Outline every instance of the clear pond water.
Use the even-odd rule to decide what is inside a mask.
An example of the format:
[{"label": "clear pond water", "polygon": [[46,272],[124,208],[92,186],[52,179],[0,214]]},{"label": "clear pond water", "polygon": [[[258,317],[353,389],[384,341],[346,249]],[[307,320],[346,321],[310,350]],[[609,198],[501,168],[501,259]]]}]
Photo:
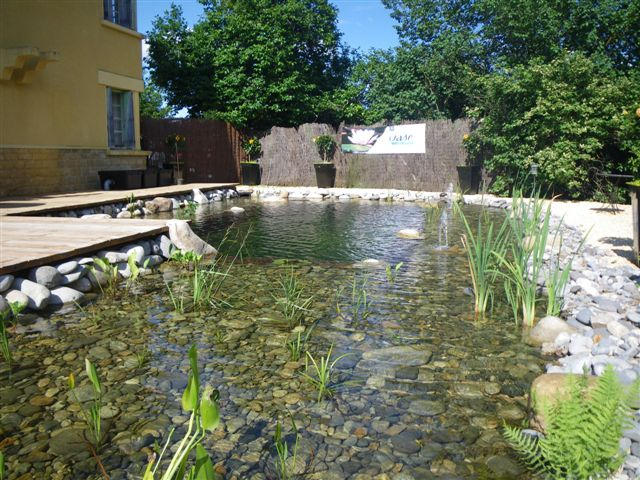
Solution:
[{"label": "clear pond water", "polygon": [[[223,425],[203,442],[224,479],[275,479],[273,436],[278,418],[284,424],[292,448],[294,436],[288,418],[289,411],[297,423],[299,438],[296,478],[335,479],[526,478],[500,435],[501,422],[522,423],[526,413],[526,393],[533,379],[543,371],[544,357],[521,341],[521,330],[511,322],[507,312],[498,310],[486,322],[474,323],[472,300],[464,290],[469,286],[466,260],[460,245],[461,224],[452,214],[448,219],[449,247],[438,248],[439,213],[416,204],[397,205],[373,202],[265,203],[238,200],[247,211],[239,216],[228,212],[228,202],[200,208],[192,221],[194,230],[216,246],[230,227],[223,251],[234,252],[245,232],[249,231],[242,259],[232,266],[219,295],[230,305],[199,312],[176,313],[164,285],[185,283],[189,270],[166,263],[158,273],[145,278],[129,292],[121,291],[112,298],[100,298],[82,310],[72,308],[44,316],[24,315],[12,340],[16,361],[11,377],[5,364],[0,365],[0,440],[9,464],[9,478],[101,478],[82,440],[83,425],[80,411],[68,392],[67,377],[73,372],[78,380],[81,401],[91,396],[84,370],[84,357],[94,360],[104,384],[105,441],[100,456],[112,479],[140,478],[155,444],[174,425],[179,439],[188,417],[180,408],[180,398],[187,379],[189,345],[197,344],[203,382],[219,389]],[[280,279],[295,274],[312,302],[303,321],[305,333],[312,329],[307,349],[318,359],[333,345],[333,356],[349,354],[336,364],[336,396],[318,403],[314,388],[302,377],[305,361],[291,362],[285,343],[295,336],[276,304]],[[366,290],[370,308],[355,315],[351,306],[353,281]],[[398,239],[396,231],[405,228],[425,229],[424,240]],[[383,263],[403,263],[394,282],[388,280]],[[363,265],[364,259],[380,259],[382,266]],[[471,219],[480,211],[469,209]]]}]

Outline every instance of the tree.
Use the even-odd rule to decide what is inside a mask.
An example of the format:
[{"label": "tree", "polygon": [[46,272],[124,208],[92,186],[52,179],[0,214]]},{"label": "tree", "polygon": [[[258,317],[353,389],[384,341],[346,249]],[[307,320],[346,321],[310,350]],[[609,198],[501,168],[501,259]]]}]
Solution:
[{"label": "tree", "polygon": [[171,107],[164,104],[164,100],[162,94],[156,85],[151,80],[146,80],[143,91],[140,95],[140,118],[166,118],[170,116],[171,112]]},{"label": "tree", "polygon": [[614,69],[607,59],[587,56],[581,53],[565,52],[549,63],[539,60],[485,77],[483,91],[487,94],[476,113],[481,123],[467,144],[473,156],[489,152],[484,164],[495,176],[492,188],[498,193],[507,194],[514,183],[525,176],[533,162],[539,165],[538,181],[551,189],[550,193],[567,195],[572,198],[583,198],[594,194],[592,179],[596,170],[637,175],[640,173],[640,119],[636,112],[640,95],[640,84],[637,73],[621,74]]},{"label": "tree", "polygon": [[204,17],[190,30],[185,22],[180,8],[174,5],[161,17],[156,18],[148,35],[149,51],[149,65],[153,79],[167,94],[169,103],[177,108],[187,108],[191,116],[213,118],[229,122],[241,128],[259,131],[275,125],[291,126],[310,121],[336,121],[338,115],[330,96],[343,88],[350,64],[348,50],[341,42],[337,26],[337,11],[325,0],[284,0],[277,2],[266,0],[201,0],[205,7]]}]

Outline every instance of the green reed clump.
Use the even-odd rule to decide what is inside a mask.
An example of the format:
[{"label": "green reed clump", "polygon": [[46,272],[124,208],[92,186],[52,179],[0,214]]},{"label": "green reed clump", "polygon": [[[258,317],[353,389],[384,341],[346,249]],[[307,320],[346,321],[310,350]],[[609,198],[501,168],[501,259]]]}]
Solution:
[{"label": "green reed clump", "polygon": [[[364,320],[371,314],[371,303],[366,288],[368,281],[368,279],[365,275],[359,283],[357,276],[354,274],[351,287],[351,297],[348,305],[342,305],[338,299],[336,306],[336,310],[338,314],[344,317],[345,315],[344,311],[348,311],[352,321],[357,322]],[[338,298],[342,296],[344,289],[344,287],[338,291]]]},{"label": "green reed clump", "polygon": [[624,431],[632,426],[633,410],[630,406],[635,403],[640,395],[640,381],[636,381],[629,387],[624,387],[618,380],[613,368],[609,364],[593,388],[589,388],[588,376],[568,377],[568,396],[557,401],[551,405],[541,405],[545,423],[544,435],[539,438],[525,435],[521,429],[505,425],[504,436],[521,458],[524,464],[533,472],[547,478],[572,480],[607,479],[624,461],[619,445]]},{"label": "green reed clump", "polygon": [[496,266],[496,260],[505,254],[507,242],[507,221],[503,222],[500,228],[496,230],[493,221],[489,219],[484,209],[479,217],[475,232],[471,227],[464,213],[458,204],[454,203],[455,210],[462,220],[465,231],[461,238],[468,262],[474,296],[474,311],[477,319],[486,313],[493,301],[496,279],[498,274]]},{"label": "green reed clump", "polygon": [[295,326],[300,324],[305,314],[309,313],[313,300],[313,296],[308,296],[304,295],[305,289],[298,277],[294,272],[292,268],[290,272],[287,276],[279,279],[278,283],[280,287],[276,293],[272,295],[278,307],[281,311],[290,328],[294,328]]},{"label": "green reed clump", "polygon": [[75,391],[76,386],[75,381],[75,377],[73,373],[69,374],[68,384],[74,398],[81,408],[81,411],[90,433],[90,440],[96,451],[98,451],[103,440],[101,416],[100,412],[102,407],[102,386],[95,367],[89,359],[85,357],[85,372],[91,383],[93,391],[93,401],[87,410],[79,400]]},{"label": "green reed clump", "polygon": [[[191,412],[186,433],[176,448],[171,448],[172,456],[170,461],[164,472],[159,470],[163,457],[168,450],[175,429],[171,429],[164,445],[157,458],[154,454],[144,473],[143,480],[213,480],[217,479],[210,457],[202,445],[207,432],[213,432],[218,426],[220,422],[220,417],[218,405],[219,392],[210,387],[204,387],[202,394],[197,358],[197,351],[194,344],[189,350],[190,368],[189,379],[181,400],[182,407],[186,412]],[[195,461],[189,467],[189,456],[195,450]]]},{"label": "green reed clump", "polygon": [[300,331],[299,329],[293,339],[287,341],[286,345],[289,351],[291,361],[298,361],[302,355],[306,350],[307,343],[316,324],[313,324],[306,332],[306,333],[303,337],[301,329]]},{"label": "green reed clump", "polygon": [[[332,360],[331,358],[333,346],[331,344],[325,357],[324,355],[317,361],[310,352],[306,352],[307,358],[306,372],[301,375],[314,386],[318,392],[317,403],[326,397],[330,397],[334,395],[335,391],[335,386],[332,381],[335,365],[343,358],[349,355],[348,353],[339,356]],[[310,366],[312,370],[310,376],[309,372]],[[310,360],[311,365],[308,364]]]},{"label": "green reed clump", "polygon": [[[115,293],[117,289],[117,285],[120,279],[120,276],[117,264],[111,264],[107,258],[103,258],[93,257],[93,264],[89,268],[90,272],[94,275],[96,282],[99,286],[103,294],[107,294],[110,295]],[[106,282],[106,287],[103,287],[99,277],[105,274]]]},{"label": "green reed clump", "polygon": [[514,318],[517,323],[521,318],[524,324],[532,326],[535,320],[536,308],[540,295],[538,281],[543,271],[544,257],[550,230],[551,202],[546,202],[537,193],[533,198],[525,199],[522,195],[522,191],[515,189],[512,201],[512,208],[511,213],[507,218],[510,230],[509,245],[506,252],[498,252],[494,254],[498,261],[501,274],[505,280],[505,293],[508,301],[514,313]]},{"label": "green reed clump", "polygon": [[273,440],[276,453],[275,465],[277,474],[279,480],[288,480],[294,477],[294,473],[290,470],[296,471],[297,453],[299,438],[298,429],[293,416],[287,409],[287,412],[291,421],[292,428],[295,434],[295,439],[292,452],[289,449],[288,443],[282,434],[282,427],[278,418]]},{"label": "green reed clump", "polygon": [[403,262],[400,262],[393,266],[391,264],[387,264],[385,270],[387,280],[391,285],[395,284],[395,281],[400,270],[404,264]]}]

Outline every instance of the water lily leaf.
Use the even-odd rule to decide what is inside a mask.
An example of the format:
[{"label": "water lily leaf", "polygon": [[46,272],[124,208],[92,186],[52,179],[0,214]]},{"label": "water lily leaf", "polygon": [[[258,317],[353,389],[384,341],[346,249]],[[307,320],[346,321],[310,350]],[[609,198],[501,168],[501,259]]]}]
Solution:
[{"label": "water lily leaf", "polygon": [[217,427],[219,425],[220,419],[219,409],[217,403],[211,399],[212,390],[209,386],[205,391],[200,402],[201,424],[203,429],[213,432]]},{"label": "water lily leaf", "polygon": [[88,358],[85,358],[85,366],[86,372],[92,384],[94,389],[96,393],[101,393],[101,385],[98,376],[97,371],[95,367]]},{"label": "water lily leaf", "polygon": [[196,447],[196,466],[195,464],[196,473],[195,480],[216,480],[217,476],[214,470],[213,465],[209,456],[205,449],[199,444]]}]

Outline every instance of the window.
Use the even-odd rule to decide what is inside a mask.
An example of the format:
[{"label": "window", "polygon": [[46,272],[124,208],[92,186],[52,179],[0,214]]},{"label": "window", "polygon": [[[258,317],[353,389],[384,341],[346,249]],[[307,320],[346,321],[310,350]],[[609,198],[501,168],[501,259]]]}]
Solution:
[{"label": "window", "polygon": [[133,0],[103,0],[104,12],[104,19],[130,29],[135,29],[133,18]]},{"label": "window", "polygon": [[133,94],[129,91],[124,91],[107,88],[108,119],[108,134],[109,148],[118,149],[135,149],[135,143],[133,105]]}]

